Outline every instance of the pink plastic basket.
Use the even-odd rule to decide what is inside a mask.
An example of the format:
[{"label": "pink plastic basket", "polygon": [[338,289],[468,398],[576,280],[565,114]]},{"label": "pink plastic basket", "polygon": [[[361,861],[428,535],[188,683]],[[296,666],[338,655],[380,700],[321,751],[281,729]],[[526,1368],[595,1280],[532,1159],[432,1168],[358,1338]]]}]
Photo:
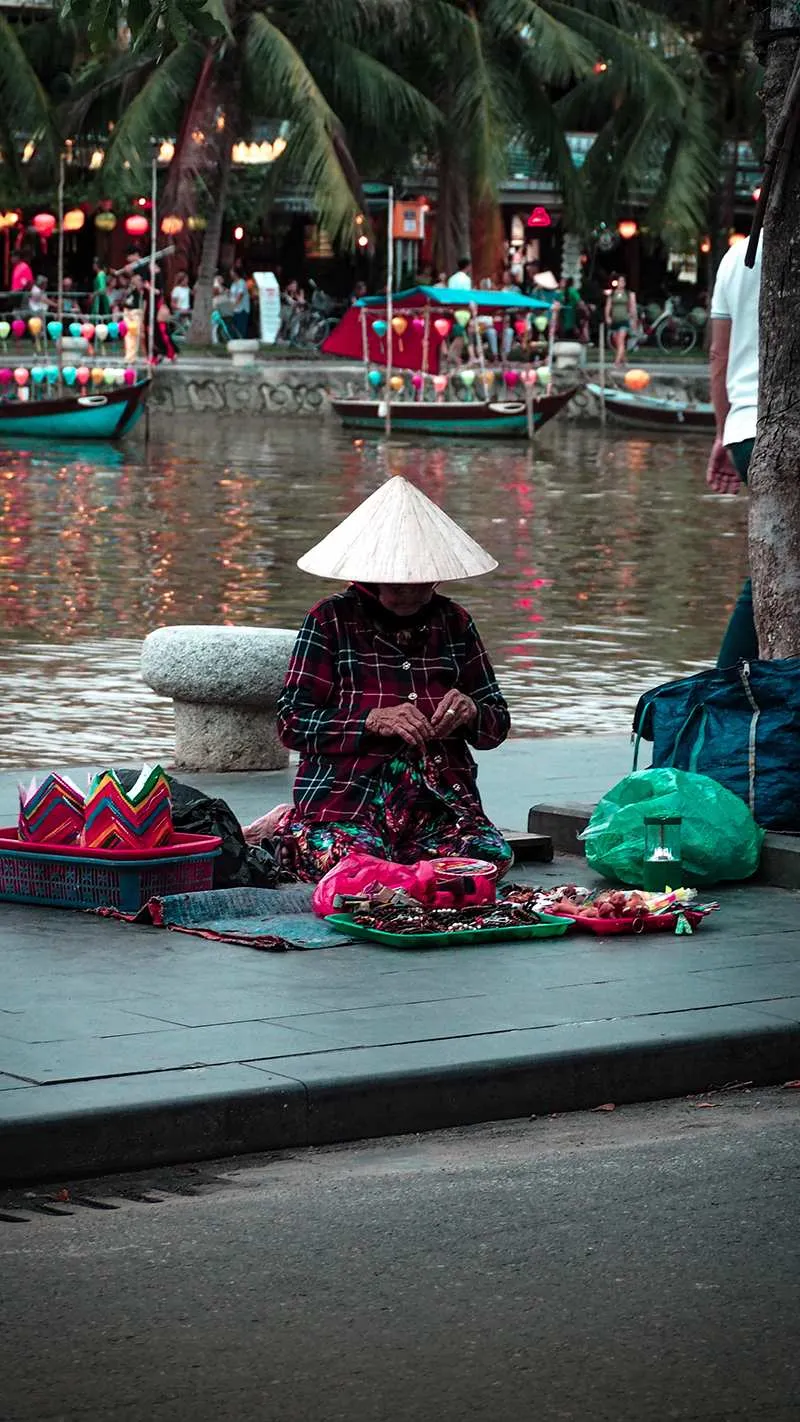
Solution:
[{"label": "pink plastic basket", "polygon": [[77,909],[109,907],[129,913],[136,913],[151,897],[210,890],[213,882],[213,860],[220,852],[221,841],[217,836],[175,835],[170,843],[157,849],[128,851],[83,849],[78,846],[35,845],[19,839],[15,828],[0,828],[0,900]]}]

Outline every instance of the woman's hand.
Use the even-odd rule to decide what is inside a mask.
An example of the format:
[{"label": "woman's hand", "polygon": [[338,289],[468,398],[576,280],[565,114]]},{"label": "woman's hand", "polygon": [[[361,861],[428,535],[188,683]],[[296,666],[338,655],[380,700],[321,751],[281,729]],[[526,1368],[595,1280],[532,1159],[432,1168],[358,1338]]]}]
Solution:
[{"label": "woman's hand", "polygon": [[399,737],[408,744],[424,750],[426,743],[434,734],[432,725],[419,709],[412,703],[405,702],[393,707],[376,708],[369,712],[366,722],[366,729],[373,734],[389,737]]},{"label": "woman's hand", "polygon": [[440,737],[445,737],[464,726],[473,724],[477,718],[477,707],[471,697],[453,687],[443,698],[437,707],[431,719],[431,724],[434,734]]}]

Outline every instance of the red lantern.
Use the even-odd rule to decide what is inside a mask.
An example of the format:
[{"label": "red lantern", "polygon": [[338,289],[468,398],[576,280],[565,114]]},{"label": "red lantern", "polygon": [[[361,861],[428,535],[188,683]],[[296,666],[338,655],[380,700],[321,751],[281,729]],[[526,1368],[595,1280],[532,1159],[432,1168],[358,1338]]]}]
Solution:
[{"label": "red lantern", "polygon": [[33,229],[41,238],[46,239],[51,236],[57,224],[57,219],[52,213],[40,213],[34,216],[32,223]]},{"label": "red lantern", "polygon": [[144,236],[149,230],[149,219],[143,215],[134,214],[129,216],[125,220],[125,229],[128,234],[132,236]]},{"label": "red lantern", "polygon": [[527,226],[533,228],[545,228],[551,226],[551,218],[547,209],[542,206],[535,206],[529,215],[527,221]]}]

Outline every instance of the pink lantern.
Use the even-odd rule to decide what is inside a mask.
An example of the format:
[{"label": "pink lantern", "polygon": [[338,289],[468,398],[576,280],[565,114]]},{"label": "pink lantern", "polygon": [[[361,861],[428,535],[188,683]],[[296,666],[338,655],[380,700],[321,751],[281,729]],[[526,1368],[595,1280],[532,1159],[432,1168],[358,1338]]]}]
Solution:
[{"label": "pink lantern", "polygon": [[128,329],[127,323],[123,320],[117,323],[118,327],[118,333],[120,338],[122,339],[126,336]]},{"label": "pink lantern", "polygon": [[510,387],[516,385],[519,379],[519,373],[515,370],[508,370],[504,372],[504,382]]},{"label": "pink lantern", "polygon": [[129,386],[133,385],[136,380],[136,370],[130,367],[125,369],[124,376],[125,384]]},{"label": "pink lantern", "polygon": [[537,380],[537,371],[533,368],[529,367],[521,372],[521,380],[525,386],[531,386],[536,384]]},{"label": "pink lantern", "polygon": [[411,383],[414,389],[418,390],[422,388],[424,382],[424,378],[421,372],[414,372],[411,377]]},{"label": "pink lantern", "polygon": [[425,324],[424,319],[419,317],[414,317],[411,322],[413,330],[419,333],[424,332]]},{"label": "pink lantern", "polygon": [[448,384],[448,377],[443,374],[437,374],[432,377],[432,381],[434,389],[437,394],[443,393],[446,389]]},{"label": "pink lantern", "polygon": [[57,219],[53,214],[47,213],[40,213],[35,215],[32,221],[32,225],[34,230],[41,238],[46,239],[51,236],[57,224]]},{"label": "pink lantern", "polygon": [[29,372],[27,368],[23,367],[17,367],[13,373],[13,377],[18,387],[23,387],[28,384],[29,376]]},{"label": "pink lantern", "polygon": [[13,380],[13,373],[11,369],[7,368],[2,368],[0,371],[0,385],[7,385]]},{"label": "pink lantern", "polygon": [[17,318],[12,323],[11,327],[14,338],[18,340],[24,336],[26,329],[26,324],[24,320]]},{"label": "pink lantern", "polygon": [[89,368],[85,366],[81,366],[77,368],[76,374],[76,378],[79,385],[83,386],[87,385],[91,377],[91,372]]},{"label": "pink lantern", "polygon": [[84,323],[81,327],[81,337],[90,342],[93,338],[95,333],[93,324]]},{"label": "pink lantern", "polygon": [[523,337],[527,332],[528,327],[526,319],[520,318],[514,321],[514,329],[517,335]]},{"label": "pink lantern", "polygon": [[448,318],[437,318],[434,322],[434,328],[438,335],[444,339],[449,335],[453,323]]},{"label": "pink lantern", "polygon": [[150,224],[148,218],[141,214],[134,214],[126,217],[124,225],[126,233],[131,236],[143,236],[148,232]]}]

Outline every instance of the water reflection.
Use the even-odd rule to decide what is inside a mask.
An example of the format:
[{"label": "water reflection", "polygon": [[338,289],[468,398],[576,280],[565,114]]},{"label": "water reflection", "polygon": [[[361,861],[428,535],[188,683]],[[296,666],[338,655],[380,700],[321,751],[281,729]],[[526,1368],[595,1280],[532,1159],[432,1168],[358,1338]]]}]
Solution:
[{"label": "water reflection", "polygon": [[460,589],[484,634],[513,710],[516,734],[626,730],[639,691],[671,675],[692,671],[712,659],[743,573],[746,502],[709,496],[703,480],[707,441],[594,432],[554,421],[534,446],[355,439],[331,425],[300,421],[219,423],[205,420],[156,422],[148,451],[138,441],[120,451],[110,446],[20,448],[0,454],[0,652],[6,697],[0,764],[15,765],[166,754],[171,741],[169,708],[141,685],[137,650],[143,634],[161,623],[229,621],[293,627],[326,585],[297,571],[296,558],[390,473],[403,473],[436,499],[500,559],[498,572]]}]

